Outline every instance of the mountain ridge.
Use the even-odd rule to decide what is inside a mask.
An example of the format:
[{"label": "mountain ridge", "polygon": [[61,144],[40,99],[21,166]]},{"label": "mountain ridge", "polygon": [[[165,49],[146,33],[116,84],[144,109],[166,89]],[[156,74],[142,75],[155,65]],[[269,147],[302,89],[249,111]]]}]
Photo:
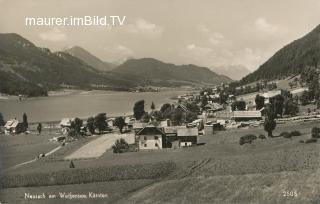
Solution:
[{"label": "mountain ridge", "polygon": [[108,62],[103,61],[85,49],[79,46],[72,46],[74,47],[63,49],[62,51],[67,53],[83,61],[90,66],[98,70],[99,71],[109,71],[116,67],[117,66],[113,64]]},{"label": "mountain ridge", "polygon": [[320,24],[308,33],[300,38],[286,45],[278,51],[257,69],[257,70],[243,78],[241,81],[243,84],[252,82],[260,80],[271,80],[284,78],[293,75],[299,74],[303,71],[305,67],[309,66],[313,66],[318,67],[320,64]]},{"label": "mountain ridge", "polygon": [[122,73],[129,73],[133,75],[139,76],[143,76],[150,79],[157,81],[172,81],[177,80],[194,83],[211,84],[227,83],[232,81],[230,78],[225,76],[216,74],[206,67],[202,67],[191,64],[185,65],[177,65],[170,63],[166,63],[156,59],[152,58],[142,58],[138,59],[130,59],[125,62],[114,69],[113,72]]}]

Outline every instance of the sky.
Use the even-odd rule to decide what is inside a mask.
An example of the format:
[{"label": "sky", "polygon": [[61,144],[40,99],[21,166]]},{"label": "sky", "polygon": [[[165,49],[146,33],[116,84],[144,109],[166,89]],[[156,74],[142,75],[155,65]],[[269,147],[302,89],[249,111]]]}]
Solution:
[{"label": "sky", "polygon": [[[320,0],[314,0],[181,0],[104,0],[0,0],[0,33],[18,33],[40,47],[46,47],[54,51],[77,45],[84,48],[101,59],[110,62],[121,62],[128,58],[135,58],[152,57],[167,62],[178,64],[194,64],[208,67],[238,65],[244,66],[252,71],[256,69],[282,47],[309,32],[320,23]],[[25,17],[65,17],[74,16],[79,17],[84,15],[99,16],[108,16],[113,15],[126,16],[124,25],[112,27],[96,26],[85,27],[59,26],[37,26],[29,27],[25,26]]]}]

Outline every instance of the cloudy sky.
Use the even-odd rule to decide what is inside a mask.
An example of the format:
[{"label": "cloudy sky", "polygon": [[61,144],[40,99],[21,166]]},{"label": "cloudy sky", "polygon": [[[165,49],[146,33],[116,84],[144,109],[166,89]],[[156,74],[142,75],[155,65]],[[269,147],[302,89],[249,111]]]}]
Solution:
[{"label": "cloudy sky", "polygon": [[[137,58],[152,57],[168,62],[179,64],[194,64],[211,67],[216,66],[243,65],[252,70],[256,68],[274,54],[278,49],[309,32],[320,23],[320,0],[314,0],[182,0],[116,0],[112,1],[90,0],[0,0],[0,33],[14,32],[19,34],[41,47],[47,47],[54,51],[75,45],[81,46],[102,59],[110,62],[119,61],[131,57]],[[100,26],[82,27],[57,26],[53,27],[25,27],[25,17],[55,17],[84,16],[86,15],[106,16],[113,15],[126,16],[125,25],[109,28]]]}]

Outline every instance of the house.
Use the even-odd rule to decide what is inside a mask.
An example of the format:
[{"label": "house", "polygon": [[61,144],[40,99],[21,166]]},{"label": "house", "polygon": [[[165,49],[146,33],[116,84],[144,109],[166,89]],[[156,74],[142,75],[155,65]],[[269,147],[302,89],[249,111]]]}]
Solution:
[{"label": "house", "polygon": [[5,134],[9,134],[13,133],[14,134],[18,134],[22,132],[25,132],[26,130],[26,129],[23,124],[19,122],[19,121],[15,119],[12,119],[7,121],[4,127],[5,129]]},{"label": "house", "polygon": [[199,118],[201,119],[197,119],[186,125],[189,127],[196,127],[199,129],[197,130],[202,130],[204,125],[203,119]]},{"label": "house", "polygon": [[214,131],[220,131],[225,129],[224,126],[224,125],[217,121],[218,122],[207,122],[204,126],[204,134],[207,135],[213,135],[214,133]]},{"label": "house", "polygon": [[148,125],[146,126],[136,133],[136,142],[138,146],[139,150],[151,150],[162,149],[163,147],[163,138],[165,135],[165,134],[161,128],[156,127],[153,125]]},{"label": "house", "polygon": [[74,118],[63,118],[59,124],[61,128],[61,131],[64,135],[68,133],[71,127],[71,122],[74,121]]},{"label": "house", "polygon": [[263,93],[263,97],[265,98],[265,104],[271,103],[270,102],[270,100],[269,99],[277,95],[281,95],[281,90],[277,90],[273,91],[269,91],[265,93]]},{"label": "house", "polygon": [[233,119],[238,122],[238,121],[242,121],[257,120],[261,120],[262,118],[262,116],[261,111],[257,110],[259,111],[235,111],[231,113],[233,113],[231,117],[231,119]]},{"label": "house", "polygon": [[198,128],[180,128],[178,129],[177,130],[177,135],[179,142],[179,146],[182,147],[187,147],[195,145],[197,145],[198,137],[199,133],[198,132]]},{"label": "house", "polygon": [[169,119],[165,119],[167,120],[160,121],[160,127],[167,127],[171,126],[171,121]]}]

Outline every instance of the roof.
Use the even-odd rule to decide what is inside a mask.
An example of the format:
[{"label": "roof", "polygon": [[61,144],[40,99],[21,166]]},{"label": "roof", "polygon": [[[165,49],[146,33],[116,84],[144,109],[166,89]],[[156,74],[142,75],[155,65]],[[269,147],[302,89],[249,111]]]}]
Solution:
[{"label": "roof", "polygon": [[153,125],[148,125],[142,129],[138,132],[137,131],[137,135],[160,135],[158,134],[163,135],[165,134],[160,128],[156,127]]},{"label": "roof", "polygon": [[271,98],[277,95],[281,94],[281,90],[277,90],[273,91],[269,91],[265,93],[263,93],[263,96],[266,98]]},{"label": "roof", "polygon": [[61,126],[68,126],[66,127],[71,126],[71,121],[75,120],[73,119],[75,118],[63,118],[59,124]]},{"label": "roof", "polygon": [[133,124],[133,129],[141,129],[145,127],[146,125],[147,127],[147,123],[135,122]]},{"label": "roof", "polygon": [[187,112],[188,110],[188,108],[184,105],[182,104],[178,104],[177,108],[181,108],[183,111]]},{"label": "roof", "polygon": [[182,129],[177,129],[177,134],[178,138],[180,135],[180,137],[185,136],[198,136],[198,128],[180,128]]},{"label": "roof", "polygon": [[236,118],[261,118],[262,116],[261,112],[259,111],[234,111],[233,113],[233,117]]},{"label": "roof", "polygon": [[7,121],[4,127],[7,129],[14,128],[16,128],[18,126],[19,122],[19,121],[15,119],[10,119],[12,120]]}]

